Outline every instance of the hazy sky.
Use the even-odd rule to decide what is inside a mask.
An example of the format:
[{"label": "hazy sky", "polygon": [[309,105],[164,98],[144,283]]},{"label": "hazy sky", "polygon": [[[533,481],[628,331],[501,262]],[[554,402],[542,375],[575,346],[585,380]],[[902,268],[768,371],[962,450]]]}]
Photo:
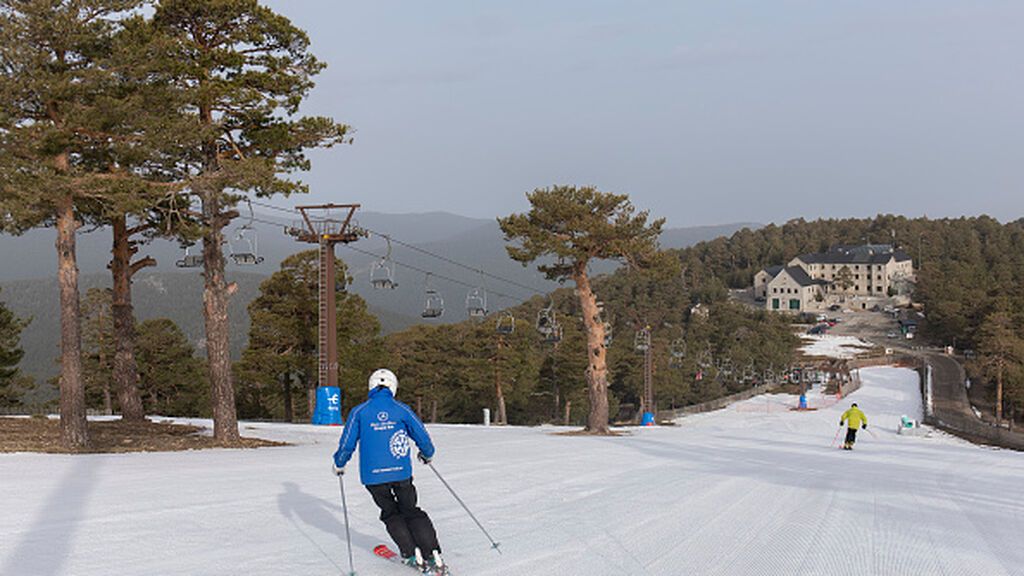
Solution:
[{"label": "hazy sky", "polygon": [[635,203],[679,226],[744,221],[783,221],[793,217],[866,216],[881,212],[936,216],[989,213],[1007,221],[1024,215],[1024,2],[971,0],[669,1],[407,1],[274,0],[266,2],[310,32],[315,53],[328,63],[305,111],[330,115],[357,128],[354,145],[314,155],[315,168],[304,178],[314,186],[314,200],[360,201],[367,210],[390,212],[441,210],[486,218],[526,209],[525,191],[556,183],[594,184],[604,190],[629,193]]}]

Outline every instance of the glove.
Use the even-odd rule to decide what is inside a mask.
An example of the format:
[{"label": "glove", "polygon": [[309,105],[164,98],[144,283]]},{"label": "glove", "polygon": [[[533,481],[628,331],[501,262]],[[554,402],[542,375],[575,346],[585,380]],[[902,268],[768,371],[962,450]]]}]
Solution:
[{"label": "glove", "polygon": [[426,457],[424,453],[422,452],[418,452],[417,457],[423,464],[429,464],[432,460],[432,458]]},{"label": "glove", "polygon": [[839,426],[842,426],[844,423],[845,422],[841,420],[839,423]]},{"label": "glove", "polygon": [[867,425],[866,423],[862,425],[862,429],[867,429]]},{"label": "glove", "polygon": [[340,477],[344,475],[345,471],[344,467],[339,467],[334,463],[332,461],[332,470],[335,475]]}]

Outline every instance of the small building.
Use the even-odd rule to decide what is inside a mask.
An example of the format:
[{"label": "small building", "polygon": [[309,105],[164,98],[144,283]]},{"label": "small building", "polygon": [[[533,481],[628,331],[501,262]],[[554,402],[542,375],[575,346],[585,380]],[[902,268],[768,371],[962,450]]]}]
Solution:
[{"label": "small building", "polygon": [[797,313],[820,308],[820,303],[824,301],[824,291],[827,285],[827,281],[811,278],[800,266],[790,266],[780,270],[766,285],[766,307],[773,311],[784,311]]},{"label": "small building", "polygon": [[754,296],[756,301],[763,301],[767,300],[768,283],[778,275],[785,267],[780,265],[776,265],[765,269],[758,272],[754,277]]},{"label": "small building", "polygon": [[773,266],[760,271],[754,277],[753,291],[755,300],[764,302],[767,310],[800,312],[824,308],[828,304],[853,298],[861,301],[858,308],[867,309],[870,301],[881,302],[891,297],[908,297],[914,279],[912,260],[906,253],[889,245],[867,245],[838,245],[826,252],[802,254],[792,259],[784,266]]}]

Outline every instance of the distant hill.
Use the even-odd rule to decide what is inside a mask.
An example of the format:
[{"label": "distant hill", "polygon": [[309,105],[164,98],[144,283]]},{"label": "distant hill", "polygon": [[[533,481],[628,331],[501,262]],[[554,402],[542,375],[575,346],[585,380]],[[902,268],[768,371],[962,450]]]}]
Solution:
[{"label": "distant hill", "polygon": [[[59,315],[55,312],[58,298],[57,280],[52,279],[26,280],[3,283],[0,298],[20,317],[33,319],[31,323],[22,333],[22,344],[25,354],[21,368],[41,382],[57,374],[59,350]],[[141,320],[166,317],[174,320],[202,354],[205,330],[202,312],[202,277],[197,273],[144,271],[139,273],[133,285],[133,299],[137,317]],[[239,289],[229,304],[229,318],[232,337],[232,356],[237,358],[246,345],[249,325],[246,306],[258,293],[259,284],[266,278],[262,275],[233,271],[228,275],[229,281],[237,282]],[[386,332],[398,330],[416,321],[387,310],[370,308],[379,319]],[[82,292],[95,287],[110,287],[109,275],[89,274],[81,277],[80,287]]]},{"label": "distant hill", "polygon": [[[503,237],[495,220],[476,219],[440,212],[421,214],[387,214],[358,212],[358,225],[393,237],[423,250],[522,284],[530,290],[485,277],[398,244],[392,245],[397,290],[373,290],[368,277],[372,263],[386,252],[386,242],[376,235],[358,242],[350,248],[338,247],[337,255],[348,263],[353,280],[352,290],[366,299],[371,311],[379,317],[386,333],[423,321],[420,317],[424,301],[426,275],[407,266],[432,271],[431,285],[445,298],[446,312],[439,321],[454,322],[466,319],[465,300],[469,287],[444,279],[448,277],[472,286],[483,286],[489,295],[489,309],[496,310],[519,304],[537,292],[547,293],[559,286],[541,277],[532,266],[524,267],[507,257]],[[58,297],[54,271],[56,267],[52,229],[34,230],[20,237],[0,236],[0,296],[17,314],[35,319],[22,335],[26,354],[22,367],[40,381],[57,373],[59,319],[55,311]],[[183,250],[173,241],[157,240],[140,248],[140,254],[152,255],[160,265],[141,272],[135,280],[134,302],[139,319],[167,317],[176,321],[194,344],[201,348],[204,331],[201,308],[202,280],[198,272],[174,267]],[[315,248],[284,234],[282,227],[295,223],[286,215],[258,213],[256,218],[282,226],[257,223],[258,248],[265,261],[257,266],[229,267],[229,279],[239,284],[239,291],[231,301],[232,352],[236,357],[244,347],[248,330],[247,304],[257,295],[259,282],[278,268],[281,260],[298,251]],[[99,286],[108,287],[109,232],[103,229],[79,233],[78,252],[82,291]],[[759,224],[742,224],[666,229],[660,240],[664,248],[681,248]],[[594,274],[614,271],[615,263],[605,262],[593,265]],[[235,229],[246,221],[242,217],[228,232],[231,240]]]}]

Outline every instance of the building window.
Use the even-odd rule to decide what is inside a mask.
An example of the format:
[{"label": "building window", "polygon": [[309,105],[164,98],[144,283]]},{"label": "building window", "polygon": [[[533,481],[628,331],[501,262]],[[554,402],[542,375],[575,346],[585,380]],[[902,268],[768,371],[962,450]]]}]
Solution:
[{"label": "building window", "polygon": [[789,309],[792,310],[799,310],[800,308],[800,300],[798,299],[790,299],[789,302]]},{"label": "building window", "polygon": [[772,301],[772,309],[777,311],[780,307],[780,299],[778,298],[773,298]]},{"label": "building window", "polygon": [[881,292],[883,288],[881,287],[883,286],[876,286],[876,292]]},{"label": "building window", "polygon": [[882,280],[882,276],[881,275],[877,275],[877,280],[880,281]]}]

